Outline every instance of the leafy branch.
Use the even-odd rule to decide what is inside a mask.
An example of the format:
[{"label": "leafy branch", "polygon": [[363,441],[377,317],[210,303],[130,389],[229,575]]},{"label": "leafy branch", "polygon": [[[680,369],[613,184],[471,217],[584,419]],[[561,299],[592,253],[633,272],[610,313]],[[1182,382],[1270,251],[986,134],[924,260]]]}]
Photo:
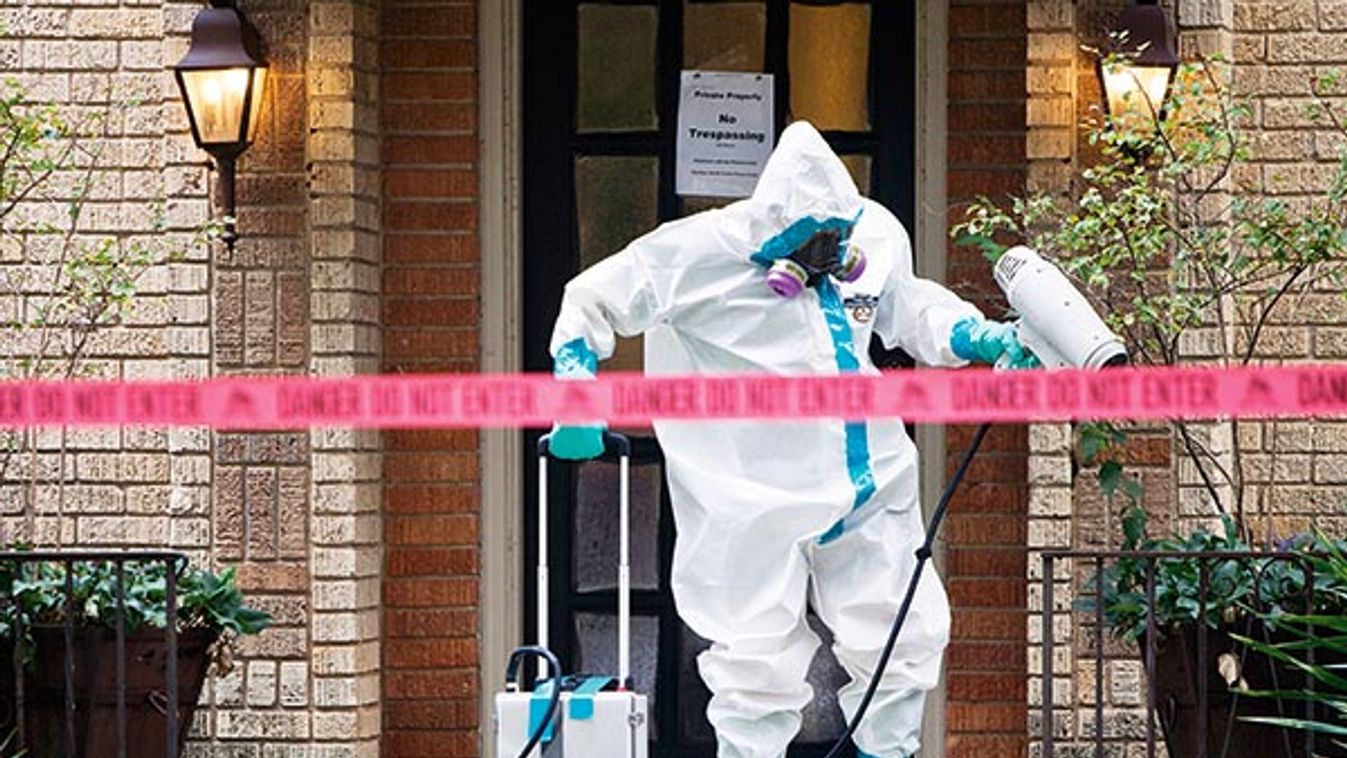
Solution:
[{"label": "leafy branch", "polygon": [[[1338,157],[1336,176],[1325,192],[1293,204],[1234,185],[1240,166],[1253,165],[1254,155],[1246,128],[1253,110],[1223,83],[1231,79],[1229,65],[1216,58],[1182,64],[1161,108],[1148,101],[1150,117],[1124,119],[1096,111],[1083,123],[1083,137],[1095,157],[1079,173],[1070,197],[1044,191],[998,201],[984,198],[972,204],[954,231],[957,243],[974,247],[994,261],[1012,238],[1055,260],[1124,339],[1135,364],[1172,365],[1195,359],[1230,366],[1250,365],[1262,357],[1272,323],[1326,283],[1343,283],[1347,269],[1347,150]],[[1244,519],[1247,479],[1238,443],[1220,453],[1201,441],[1188,424],[1174,421],[1171,431],[1183,455],[1192,460],[1215,515],[1232,515],[1239,530],[1248,535]],[[1339,82],[1335,74],[1311,80],[1307,88],[1316,101],[1309,117],[1347,137],[1344,121],[1326,96]],[[1099,470],[1101,487],[1124,495],[1131,506],[1140,504],[1141,494],[1134,488],[1118,489],[1117,468],[1108,464]],[[1115,53],[1100,53],[1105,68],[1124,66],[1129,57]],[[1239,422],[1228,421],[1232,439],[1239,440]],[[1091,425],[1080,425],[1078,434],[1087,435]],[[1125,433],[1110,444],[1126,445]]]}]

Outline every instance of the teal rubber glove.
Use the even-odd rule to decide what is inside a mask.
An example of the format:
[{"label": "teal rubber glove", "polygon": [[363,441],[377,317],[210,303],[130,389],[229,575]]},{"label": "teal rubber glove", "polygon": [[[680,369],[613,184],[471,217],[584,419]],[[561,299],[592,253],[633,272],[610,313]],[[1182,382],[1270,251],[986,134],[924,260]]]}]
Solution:
[{"label": "teal rubber glove", "polygon": [[599,457],[604,451],[604,443],[603,436],[606,426],[601,424],[576,426],[556,425],[549,438],[549,450],[552,455],[560,459],[571,460],[589,460]]},{"label": "teal rubber glove", "polygon": [[1018,339],[1014,325],[1006,323],[978,319],[970,317],[957,322],[951,332],[950,346],[955,355],[966,360],[1005,366],[1013,369],[1038,367],[1039,361]]},{"label": "teal rubber glove", "polygon": [[[555,425],[549,437],[549,451],[555,457],[568,460],[588,460],[599,457],[604,451],[603,435],[607,424]],[[582,337],[563,344],[554,357],[554,377],[564,380],[590,380],[594,378],[597,367],[597,357]]]}]

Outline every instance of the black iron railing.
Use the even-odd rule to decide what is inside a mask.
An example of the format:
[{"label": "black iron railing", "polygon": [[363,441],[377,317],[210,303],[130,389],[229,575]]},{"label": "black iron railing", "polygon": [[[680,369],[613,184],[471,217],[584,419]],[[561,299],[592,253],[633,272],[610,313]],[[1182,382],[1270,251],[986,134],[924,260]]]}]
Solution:
[{"label": "black iron railing", "polygon": [[[1315,677],[1304,671],[1285,668],[1229,635],[1275,643],[1277,634],[1259,619],[1274,603],[1295,605],[1287,611],[1313,608],[1314,567],[1304,554],[1279,552],[1059,551],[1042,552],[1041,665],[1041,722],[1033,730],[1041,740],[1042,758],[1136,755],[1141,749],[1148,758],[1166,754],[1171,758],[1298,758],[1347,755],[1315,732],[1258,725],[1247,720],[1248,716],[1324,718],[1311,699],[1251,697],[1228,680],[1258,674],[1250,689],[1314,693]],[[1157,570],[1166,561],[1184,561],[1197,572],[1195,622],[1175,626],[1157,619],[1157,602],[1173,602],[1173,588],[1158,589]],[[1144,593],[1143,611],[1134,640],[1120,640],[1110,626],[1105,600],[1116,569],[1124,561]],[[1106,706],[1106,662],[1129,658],[1140,663],[1144,701],[1130,712]],[[1248,588],[1238,609],[1211,608],[1213,574],[1219,571],[1226,582],[1233,572],[1247,572]],[[1076,672],[1087,671],[1093,661],[1093,698],[1082,698],[1076,693]],[[1054,653],[1068,650],[1072,667],[1063,693]],[[1055,632],[1063,613],[1071,619],[1069,640]],[[1313,648],[1299,654],[1308,665],[1315,665]],[[1269,575],[1272,567],[1280,567],[1276,580]]]},{"label": "black iron railing", "polygon": [[[86,758],[153,754],[159,751],[143,743],[128,745],[146,736],[139,727],[134,735],[128,731],[128,652],[127,591],[130,572],[161,564],[164,570],[163,689],[144,694],[146,703],[132,703],[133,708],[151,707],[163,717],[164,757],[177,758],[181,749],[178,664],[179,654],[177,579],[188,558],[181,553],[165,551],[87,551],[35,550],[27,551],[0,551],[0,566],[9,569],[18,583],[35,577],[44,565],[61,567],[65,585],[57,623],[41,623],[45,641],[54,638],[60,650],[60,661],[47,659],[27,661],[37,628],[15,596],[0,598],[0,618],[6,619],[12,648],[10,682],[0,682],[13,706],[9,724],[0,726],[0,735],[9,734],[9,747],[26,756],[49,755],[58,749],[64,758]],[[76,567],[91,564],[112,567],[115,604],[111,626],[115,639],[114,728],[110,734],[105,723],[92,723],[106,717],[99,703],[102,688],[89,686],[90,670],[101,666],[95,651],[80,648],[76,640],[89,645],[90,636],[80,633],[86,626],[83,609],[77,608]],[[47,700],[51,692],[28,692],[29,685],[41,681],[51,685],[50,666],[60,663],[60,698],[54,707]],[[34,669],[47,670],[47,676],[36,678]],[[153,656],[152,666],[158,667],[158,656]],[[85,670],[77,673],[77,660]],[[59,719],[50,718],[58,708]]]}]

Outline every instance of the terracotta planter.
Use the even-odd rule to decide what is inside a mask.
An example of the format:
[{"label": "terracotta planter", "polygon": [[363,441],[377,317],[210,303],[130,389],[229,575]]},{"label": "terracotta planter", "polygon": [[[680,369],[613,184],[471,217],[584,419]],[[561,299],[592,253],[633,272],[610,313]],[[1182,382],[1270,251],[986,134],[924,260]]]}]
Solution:
[{"label": "terracotta planter", "polygon": [[[1303,690],[1306,675],[1235,643],[1228,635],[1233,632],[1255,639],[1263,639],[1264,628],[1207,630],[1206,661],[1199,661],[1198,631],[1195,625],[1187,625],[1163,637],[1157,646],[1153,677],[1156,688],[1157,715],[1171,758],[1197,758],[1203,740],[1199,704],[1199,676],[1207,679],[1206,757],[1211,758],[1306,758],[1316,756],[1347,758],[1347,750],[1334,746],[1326,735],[1317,735],[1312,753],[1307,748],[1306,732],[1246,722],[1243,717],[1257,716],[1302,718],[1306,716],[1305,702],[1246,697],[1234,693],[1220,671],[1221,655],[1228,653],[1244,658],[1240,673],[1252,690]],[[1313,717],[1332,722],[1336,717],[1320,706]],[[1141,650],[1144,664],[1144,639]]]},{"label": "terracotta planter", "polygon": [[[118,755],[116,640],[114,630],[103,628],[77,628],[74,641],[75,755],[65,756],[65,637],[61,627],[40,627],[33,630],[37,664],[24,675],[23,705],[26,758],[104,758]],[[162,630],[143,629],[126,635],[126,755],[141,758],[176,758],[167,751],[166,680],[167,642]],[[218,635],[213,631],[192,629],[178,635],[178,755],[182,751],[208,667],[209,648]],[[15,729],[18,703],[11,656],[6,654],[0,664],[0,734]],[[3,650],[12,651],[12,643],[5,641]]]}]

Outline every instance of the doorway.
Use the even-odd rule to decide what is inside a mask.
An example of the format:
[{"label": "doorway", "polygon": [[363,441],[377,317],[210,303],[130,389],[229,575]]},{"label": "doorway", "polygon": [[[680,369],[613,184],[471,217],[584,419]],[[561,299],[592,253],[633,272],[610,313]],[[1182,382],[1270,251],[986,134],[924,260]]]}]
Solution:
[{"label": "doorway", "polygon": [[[549,371],[548,340],[566,280],[660,223],[722,203],[719,199],[677,196],[674,191],[674,151],[680,72],[685,69],[761,72],[774,75],[777,135],[794,118],[812,120],[842,157],[861,188],[913,228],[916,35],[916,3],[897,0],[806,2],[783,0],[625,0],[618,2],[523,0],[523,366],[526,371]],[[668,583],[674,531],[658,445],[648,430],[634,429],[632,483],[633,674],[639,690],[651,694],[651,755],[660,758],[713,755],[715,741],[704,715],[707,696],[693,662],[705,644],[678,621]],[[572,466],[552,465],[550,476],[549,553],[552,557],[549,623],[552,645],[568,671],[615,671],[616,465],[601,461]],[[817,692],[791,758],[821,756],[844,726],[832,694],[844,677],[824,647],[809,674]],[[536,463],[526,451],[523,513],[526,640],[534,638]],[[620,339],[617,353],[600,370],[641,369],[641,341]],[[905,355],[875,355],[880,366],[907,365]],[[523,450],[533,451],[537,433],[529,433]]]}]

